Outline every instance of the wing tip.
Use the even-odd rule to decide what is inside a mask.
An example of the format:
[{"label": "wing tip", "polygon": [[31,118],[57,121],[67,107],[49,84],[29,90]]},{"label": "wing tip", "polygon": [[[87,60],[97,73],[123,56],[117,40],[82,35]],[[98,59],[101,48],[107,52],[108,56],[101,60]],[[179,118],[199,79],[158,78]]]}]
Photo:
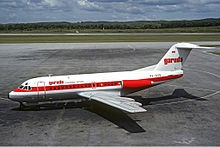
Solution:
[{"label": "wing tip", "polygon": [[140,110],[128,111],[126,112],[133,113],[143,113],[148,111],[146,109],[142,109]]}]

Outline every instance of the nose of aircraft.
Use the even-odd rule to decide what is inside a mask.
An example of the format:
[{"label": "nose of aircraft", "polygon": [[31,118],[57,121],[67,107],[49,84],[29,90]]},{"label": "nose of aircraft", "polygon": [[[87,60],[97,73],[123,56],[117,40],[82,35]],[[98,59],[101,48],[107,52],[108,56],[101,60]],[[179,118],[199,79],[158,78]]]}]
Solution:
[{"label": "nose of aircraft", "polygon": [[12,99],[12,92],[9,92],[8,97],[8,99]]},{"label": "nose of aircraft", "polygon": [[14,100],[16,97],[16,95],[14,91],[11,91],[8,95],[8,97],[9,99]]}]

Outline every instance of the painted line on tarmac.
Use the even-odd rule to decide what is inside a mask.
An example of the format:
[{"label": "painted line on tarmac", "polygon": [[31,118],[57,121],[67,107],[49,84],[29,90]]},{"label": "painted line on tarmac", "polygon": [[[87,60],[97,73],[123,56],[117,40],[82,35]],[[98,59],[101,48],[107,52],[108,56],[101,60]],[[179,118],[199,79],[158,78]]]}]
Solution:
[{"label": "painted line on tarmac", "polygon": [[205,96],[201,97],[202,98],[207,98],[215,95],[219,93],[220,93],[220,89],[219,91],[214,92],[216,93],[209,94]]},{"label": "painted line on tarmac", "polygon": [[211,72],[197,69],[185,68],[185,70],[188,70],[197,71],[209,74],[217,77],[220,78],[220,75],[215,74]]},{"label": "painted line on tarmac", "polygon": [[[213,91],[217,91],[213,89],[200,88],[196,88],[184,86],[181,86],[183,88],[187,88],[191,89],[200,90]],[[181,87],[180,86],[171,84],[162,84],[165,85],[177,87]]]},{"label": "painted line on tarmac", "polygon": [[135,47],[134,47],[130,45],[128,45],[128,48],[133,49],[134,52],[136,50]]},{"label": "painted line on tarmac", "polygon": [[220,76],[216,74],[212,73],[208,71],[201,70],[195,69],[197,70],[194,69],[192,70],[203,72],[217,77],[220,78]]},{"label": "painted line on tarmac", "polygon": [[[208,71],[201,70],[197,69],[192,69],[188,68],[188,69],[196,71],[198,71],[210,74],[211,75],[215,76],[219,78],[220,78],[220,75],[215,74]],[[212,53],[208,53],[207,51],[201,51],[204,53],[210,55],[219,57],[219,55],[216,55]]]}]

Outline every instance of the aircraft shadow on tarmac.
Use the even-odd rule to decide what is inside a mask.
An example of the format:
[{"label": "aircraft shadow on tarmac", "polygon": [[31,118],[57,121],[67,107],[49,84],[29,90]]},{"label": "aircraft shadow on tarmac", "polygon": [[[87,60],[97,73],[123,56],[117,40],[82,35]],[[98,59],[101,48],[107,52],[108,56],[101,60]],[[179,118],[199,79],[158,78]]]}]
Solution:
[{"label": "aircraft shadow on tarmac", "polygon": [[[93,113],[97,114],[102,117],[118,126],[118,127],[122,128],[131,133],[138,133],[145,132],[145,131],[136,121],[131,118],[124,112],[107,105],[94,101],[85,101],[81,102],[77,102],[79,103],[72,102],[66,103],[68,104],[63,103],[47,104],[38,105],[35,107],[28,107],[23,110],[20,110],[20,108],[14,108],[11,110],[20,111],[42,111],[60,109],[65,109],[82,108]],[[183,89],[176,89],[171,95],[159,97],[151,98],[144,98],[140,96],[130,96],[130,97],[143,104],[143,106],[148,105],[153,105],[166,103],[165,104],[172,102],[176,102],[183,101],[188,99],[199,100],[206,100],[206,99],[195,96],[192,95],[188,93]]]},{"label": "aircraft shadow on tarmac", "polygon": [[135,99],[135,101],[142,103],[143,106],[148,105],[167,104],[175,102],[177,103],[180,102],[185,101],[190,99],[194,100],[205,101],[208,99],[201,98],[197,96],[192,95],[188,93],[183,89],[175,89],[173,93],[170,95],[158,97],[152,98],[144,98],[140,96],[131,96],[129,97]]}]

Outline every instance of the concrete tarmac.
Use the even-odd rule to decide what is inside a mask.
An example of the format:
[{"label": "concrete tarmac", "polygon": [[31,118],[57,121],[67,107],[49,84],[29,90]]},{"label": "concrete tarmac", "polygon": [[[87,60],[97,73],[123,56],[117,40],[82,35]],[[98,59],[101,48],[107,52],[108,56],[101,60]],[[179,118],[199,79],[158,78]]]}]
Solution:
[{"label": "concrete tarmac", "polygon": [[[19,111],[19,104],[6,99],[9,92],[17,87],[26,80],[34,77],[43,76],[50,74],[57,75],[88,73],[133,70],[155,64],[159,61],[173,43],[161,43],[155,42],[153,43],[101,43],[79,44],[0,44],[0,51],[0,139],[0,145],[103,145],[220,145],[220,75],[220,56],[208,53],[204,50],[193,50],[186,61],[184,68],[184,77],[165,84],[154,87],[129,95],[129,96],[142,103],[144,108],[148,109],[147,113],[128,114],[100,103],[94,102],[90,102],[68,103],[65,109],[63,102],[56,105],[43,105],[40,110],[33,109],[28,109],[25,111]],[[219,44],[219,42],[195,42],[198,44]]]}]

